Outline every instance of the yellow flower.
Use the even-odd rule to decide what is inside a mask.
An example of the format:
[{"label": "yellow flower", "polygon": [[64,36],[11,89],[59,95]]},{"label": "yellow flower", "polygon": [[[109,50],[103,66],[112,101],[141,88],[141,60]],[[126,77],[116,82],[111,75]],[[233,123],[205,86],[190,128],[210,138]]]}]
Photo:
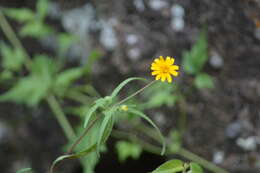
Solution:
[{"label": "yellow flower", "polygon": [[128,111],[128,106],[127,105],[123,105],[119,108],[123,111]]},{"label": "yellow flower", "polygon": [[172,81],[172,76],[170,75],[177,76],[178,76],[178,72],[175,70],[179,70],[179,66],[178,65],[174,65],[174,58],[167,56],[165,60],[161,55],[160,58],[156,58],[152,64],[151,65],[151,70],[153,70],[152,75],[156,76],[155,80],[156,79],[157,80],[161,79],[162,83],[163,82],[167,79],[167,80],[170,84]]}]

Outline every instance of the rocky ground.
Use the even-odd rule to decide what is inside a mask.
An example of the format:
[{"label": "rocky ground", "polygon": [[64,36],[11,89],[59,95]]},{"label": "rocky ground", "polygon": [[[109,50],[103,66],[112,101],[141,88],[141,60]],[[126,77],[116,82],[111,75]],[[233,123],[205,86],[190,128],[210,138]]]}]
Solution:
[{"label": "rocky ground", "polygon": [[[77,34],[83,38],[81,44],[67,56],[71,62],[84,62],[83,55],[89,54],[89,50],[95,48],[101,50],[103,57],[97,64],[93,73],[95,77],[94,84],[101,93],[106,94],[116,85],[127,76],[149,76],[148,69],[152,59],[160,55],[173,55],[180,64],[183,51],[189,49],[193,45],[202,29],[206,27],[209,45],[209,61],[204,70],[214,77],[216,85],[215,90],[211,91],[205,90],[194,92],[188,99],[186,107],[188,114],[188,126],[184,140],[184,145],[193,152],[210,160],[235,173],[260,173],[260,156],[259,152],[260,138],[260,111],[259,107],[260,89],[260,1],[256,0],[160,0],[116,0],[82,1],[70,2],[66,0],[59,1],[52,1],[48,22],[61,29]],[[53,117],[44,106],[32,110],[22,106],[1,103],[0,108],[1,115],[0,120],[0,167],[3,172],[12,173],[17,167],[31,163],[35,169],[43,172],[51,160],[60,154],[59,147],[66,141],[60,128]],[[143,172],[151,171],[151,166],[143,167],[143,165],[151,164],[155,167],[163,161],[162,157],[144,154],[139,161],[132,161],[121,166],[116,160],[115,153],[108,153],[97,168],[97,172],[101,172],[105,169],[110,169],[116,172],[126,169],[130,171]],[[34,1],[28,0],[1,0],[0,5],[11,7],[25,7],[34,8]],[[45,49],[53,49],[54,45],[47,44],[48,39],[35,46],[31,46],[30,41],[26,40],[26,46],[31,53],[37,52],[37,48],[49,45]],[[63,170],[80,172],[79,164],[75,161],[71,164],[64,164]],[[184,80],[190,79],[183,74],[180,78]],[[170,119],[175,117],[165,116]]]}]

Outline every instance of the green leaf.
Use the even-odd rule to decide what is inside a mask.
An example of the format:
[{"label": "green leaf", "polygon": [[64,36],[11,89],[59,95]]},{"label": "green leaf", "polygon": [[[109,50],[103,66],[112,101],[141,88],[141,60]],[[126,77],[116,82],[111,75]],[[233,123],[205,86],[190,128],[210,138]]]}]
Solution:
[{"label": "green leaf", "polygon": [[32,173],[32,171],[33,173],[32,168],[25,168],[21,169],[15,172],[18,173]]},{"label": "green leaf", "polygon": [[55,88],[54,86],[55,93],[61,96],[63,96],[66,92],[66,91],[73,82],[78,79],[83,75],[83,69],[79,67],[80,68],[71,68],[62,72],[57,75],[55,83]]},{"label": "green leaf", "polygon": [[59,54],[60,53],[62,55],[69,49],[72,44],[76,41],[76,37],[74,35],[66,33],[60,33],[58,36]]},{"label": "green leaf", "polygon": [[25,59],[25,55],[23,51],[22,50],[17,48],[13,49],[5,44],[4,43],[0,43],[0,48],[1,54],[3,58],[3,65],[2,63],[3,68],[13,71],[19,71],[21,68],[23,64]]},{"label": "green leaf", "polygon": [[7,16],[19,22],[26,22],[34,20],[35,16],[34,12],[31,10],[27,8],[8,8],[10,9],[5,9],[4,11]]},{"label": "green leaf", "polygon": [[49,4],[48,0],[38,0],[36,4],[36,6],[37,14],[40,20],[42,20],[46,17],[48,10],[48,4]]},{"label": "green leaf", "polygon": [[111,95],[112,99],[113,98],[118,95],[118,94],[123,87],[130,82],[134,80],[145,80],[147,79],[136,77],[131,77],[133,78],[129,78],[120,83],[114,90]]},{"label": "green leaf", "polygon": [[29,37],[38,38],[38,39],[51,34],[52,32],[53,34],[53,29],[44,23],[43,23],[39,21],[32,21],[27,23],[21,28],[20,33],[19,31],[20,36],[25,37]]},{"label": "green leaf", "polygon": [[123,162],[124,161],[129,158],[138,159],[140,157],[142,150],[141,146],[137,144],[132,143],[125,141],[119,141],[118,143],[117,141],[116,147],[119,159],[119,161]]},{"label": "green leaf", "polygon": [[189,173],[203,173],[203,169],[200,167],[201,166],[196,163],[192,162],[190,164],[190,168],[191,172]]},{"label": "green leaf", "polygon": [[212,89],[214,88],[214,83],[212,77],[210,75],[203,73],[201,73],[197,75],[194,82],[195,86],[199,89],[207,88]]},{"label": "green leaf", "polygon": [[141,112],[132,108],[129,108],[128,112],[129,110],[129,112],[139,116],[143,118],[153,126],[158,133],[161,139],[162,143],[162,149],[161,154],[162,156],[165,152],[166,147],[166,143],[164,138],[159,129],[148,116]]},{"label": "green leaf", "polygon": [[95,150],[96,149],[96,145],[92,145],[92,146],[82,151],[75,154],[73,154],[63,155],[59,157],[54,161],[53,161],[52,165],[50,169],[50,173],[53,173],[53,171],[55,167],[57,164],[58,163],[66,159],[73,159],[80,158],[89,154]]},{"label": "green leaf", "polygon": [[183,166],[184,163],[180,160],[172,160],[168,161],[163,164],[153,171],[152,173],[176,173],[182,171],[183,171],[184,167]]},{"label": "green leaf", "polygon": [[100,127],[99,136],[98,134],[97,150],[99,153],[100,149],[101,144],[105,143],[108,138],[110,135],[112,131],[112,129],[114,125],[114,115],[117,109],[116,107],[113,107],[108,110],[109,111],[104,111],[103,113],[105,116],[105,118],[104,118]]},{"label": "green leaf", "polygon": [[176,102],[180,97],[181,96],[176,95],[177,86],[166,83],[158,82],[146,89],[146,90],[143,95],[147,101],[144,103],[139,103],[141,104],[141,108],[146,109],[154,108],[159,107],[163,105],[168,105],[166,106],[170,107],[174,106]]},{"label": "green leaf", "polygon": [[53,76],[55,76],[56,68],[55,63],[49,58],[43,55],[39,55],[34,58],[34,60],[32,66],[32,71],[30,75],[26,77],[20,79],[15,86],[8,91],[2,95],[0,97],[0,101],[11,101],[19,103],[24,103],[30,106],[33,106],[38,104],[41,100],[47,96],[53,84]]},{"label": "green leaf", "polygon": [[94,104],[89,110],[87,113],[85,117],[86,117],[84,123],[84,128],[86,128],[87,127],[90,120],[93,116],[95,111],[97,110],[100,105],[96,104]]},{"label": "green leaf", "polygon": [[208,60],[207,39],[205,32],[201,32],[200,37],[192,48],[190,52],[184,52],[183,56],[183,60],[182,65],[184,69],[184,71],[190,74],[196,74],[200,72],[204,66],[207,60]]}]

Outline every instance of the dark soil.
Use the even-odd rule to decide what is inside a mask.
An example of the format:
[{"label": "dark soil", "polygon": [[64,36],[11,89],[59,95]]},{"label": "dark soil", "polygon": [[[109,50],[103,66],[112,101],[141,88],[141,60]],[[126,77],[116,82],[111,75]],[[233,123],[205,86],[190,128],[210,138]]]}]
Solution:
[{"label": "dark soil", "polygon": [[[119,44],[111,51],[106,50],[98,40],[99,32],[94,32],[90,37],[94,47],[102,50],[104,56],[95,67],[93,81],[96,88],[104,95],[108,94],[120,81],[130,76],[149,76],[149,65],[153,58],[159,55],[170,55],[175,57],[180,64],[182,53],[193,45],[202,29],[206,27],[209,44],[209,56],[215,51],[223,60],[223,66],[215,68],[209,62],[203,70],[215,77],[215,90],[194,90],[187,101],[188,125],[184,138],[184,146],[195,153],[211,161],[218,150],[224,152],[224,157],[220,165],[233,173],[260,173],[259,163],[260,159],[259,146],[259,140],[256,148],[249,151],[237,145],[237,139],[253,136],[260,138],[260,56],[260,39],[255,35],[260,19],[260,1],[254,0],[165,0],[169,5],[158,11],[149,7],[149,0],[144,0],[145,10],[141,11],[136,8],[133,1],[125,0],[95,1],[87,1],[97,9],[96,17],[102,19],[117,18],[117,23],[114,27]],[[20,105],[1,103],[0,108],[1,115],[0,119],[9,131],[0,143],[0,164],[1,172],[10,173],[22,165],[30,164],[38,173],[45,172],[52,160],[62,153],[60,146],[64,145],[66,141],[61,129],[55,119],[46,106],[42,106],[32,109]],[[103,156],[100,163],[97,167],[97,172],[111,171],[116,172],[146,172],[150,171],[164,161],[164,158],[146,153],[137,161],[130,160],[124,164],[119,163],[114,152],[110,152]],[[170,9],[173,4],[180,4],[185,9],[185,26],[183,30],[178,32],[172,30],[170,24]],[[34,8],[34,1],[26,0],[21,1],[17,0],[1,0],[0,5],[11,7],[25,7]],[[63,163],[59,170],[66,172],[81,172],[80,166],[77,161]],[[68,2],[61,0],[57,2],[66,10],[82,6],[83,1]],[[138,35],[139,41],[132,46],[127,43],[125,38],[129,33]],[[128,53],[131,48],[136,48],[140,51],[138,57],[132,58]],[[181,74],[179,81],[188,85],[191,77]],[[170,114],[164,116],[171,122],[178,117]],[[233,124],[238,124],[239,130],[232,130]],[[37,50],[28,50],[32,52],[37,52]],[[170,123],[164,126],[171,126]]]}]

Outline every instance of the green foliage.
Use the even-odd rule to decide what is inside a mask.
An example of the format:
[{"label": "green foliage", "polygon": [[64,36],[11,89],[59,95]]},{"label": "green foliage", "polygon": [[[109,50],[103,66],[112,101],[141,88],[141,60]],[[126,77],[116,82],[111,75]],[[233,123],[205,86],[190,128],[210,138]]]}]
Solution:
[{"label": "green foliage", "polygon": [[181,172],[194,173],[203,173],[203,171],[201,167],[196,163],[193,162],[189,163],[184,163],[183,161],[179,160],[171,160],[166,162],[153,171],[152,173],[177,173]]},{"label": "green foliage", "polygon": [[74,35],[67,33],[59,33],[58,36],[59,53],[60,55],[64,55],[68,50],[71,46],[77,39]]},{"label": "green foliage", "polygon": [[97,145],[92,145],[92,146],[82,151],[75,154],[71,154],[63,155],[59,157],[53,161],[50,171],[50,173],[53,173],[53,171],[55,167],[57,164],[58,163],[64,160],[65,159],[74,159],[83,157],[89,154],[95,150],[96,146]]},{"label": "green foliage", "polygon": [[203,173],[203,169],[200,167],[201,166],[196,163],[192,162],[190,164],[190,171],[191,169],[190,173]]},{"label": "green foliage", "polygon": [[36,4],[36,8],[37,14],[38,19],[43,20],[46,16],[48,11],[49,1],[50,0],[38,0]]},{"label": "green foliage", "polygon": [[55,63],[50,59],[43,55],[37,55],[34,60],[33,62],[32,69],[32,73],[28,76],[20,79],[15,86],[8,91],[3,95],[0,96],[0,101],[13,101],[19,103],[24,103],[30,106],[32,106],[36,105],[44,98],[48,95],[48,91],[49,91],[52,85],[52,81],[53,75],[54,75],[56,70],[55,67]]},{"label": "green foliage", "polygon": [[180,160],[172,160],[168,161],[163,164],[153,171],[152,173],[175,173],[183,171],[184,169],[183,164],[184,166],[184,162]]},{"label": "green foliage", "polygon": [[63,96],[69,88],[72,83],[77,79],[83,75],[82,68],[73,68],[63,71],[65,72],[58,73],[57,64],[50,58],[45,55],[36,55],[33,60],[32,65],[31,74],[25,77],[19,79],[15,86],[4,94],[0,96],[0,101],[13,101],[19,103],[24,103],[30,106],[37,105],[41,100],[45,98],[51,93],[61,96]]},{"label": "green foliage", "polygon": [[19,71],[21,68],[23,64],[25,59],[25,55],[23,51],[21,49],[15,48],[13,49],[2,42],[0,44],[0,49],[1,55],[3,59],[2,62],[2,67],[6,70],[15,71]]},{"label": "green foliage", "polygon": [[134,80],[143,80],[143,78],[138,78],[132,77],[134,78],[129,78],[125,80],[116,87],[112,93],[111,96],[107,96],[103,98],[101,98],[95,101],[95,104],[91,107],[86,115],[86,118],[84,123],[84,127],[87,127],[88,124],[94,114],[95,111],[99,108],[103,108],[103,109],[107,108],[113,103],[113,99],[117,96],[120,90],[128,83]]},{"label": "green foliage", "polygon": [[15,172],[18,173],[33,173],[33,170],[30,168],[25,168],[21,169]]},{"label": "green foliage", "polygon": [[55,88],[55,93],[60,96],[64,96],[72,83],[76,80],[80,78],[83,74],[83,68],[78,67],[76,68],[71,68],[62,72],[59,73],[56,78],[55,83],[54,90]]},{"label": "green foliage", "polygon": [[27,8],[8,8],[10,9],[5,9],[4,11],[7,16],[19,22],[23,22],[22,23],[34,20],[35,16],[34,12],[31,10]]},{"label": "green foliage", "polygon": [[120,161],[122,162],[129,158],[136,159],[138,159],[140,157],[142,150],[141,146],[137,144],[128,142],[126,141],[118,141],[116,144],[116,149],[118,154],[119,160]]},{"label": "green foliage", "polygon": [[115,98],[123,87],[130,82],[136,80],[145,80],[147,79],[136,77],[131,77],[133,78],[129,78],[120,83],[114,90],[111,95],[112,98]]},{"label": "green foliage", "polygon": [[142,112],[132,108],[131,109],[130,107],[129,112],[140,117],[144,119],[150,124],[152,125],[157,132],[159,136],[161,139],[162,145],[162,149],[161,154],[162,156],[165,152],[166,147],[166,143],[164,138],[159,129],[148,116],[143,113]]},{"label": "green foliage", "polygon": [[211,89],[214,88],[214,83],[212,77],[210,75],[203,73],[199,73],[196,77],[194,83],[195,85],[198,89],[207,88]]},{"label": "green foliage", "polygon": [[100,127],[99,133],[98,136],[97,148],[97,152],[101,151],[100,150],[101,145],[104,144],[110,135],[112,131],[114,125],[115,119],[115,114],[117,110],[117,107],[113,107],[108,110],[109,111],[104,111],[103,113],[105,116]]},{"label": "green foliage", "polygon": [[39,21],[32,21],[28,22],[23,26],[19,32],[20,36],[24,37],[28,37],[41,38],[45,36],[49,35],[54,32],[52,28],[49,26]]},{"label": "green foliage", "polygon": [[157,82],[146,90],[144,93],[144,97],[146,98],[147,102],[143,104],[141,102],[141,107],[145,109],[155,108],[159,107],[163,105],[168,105],[166,106],[170,107],[174,106],[176,102],[179,98],[181,96],[178,96],[176,91],[178,86],[167,83]]},{"label": "green foliage", "polygon": [[24,24],[20,30],[19,35],[23,37],[31,37],[38,38],[38,39],[53,33],[54,32],[52,28],[44,23],[44,20],[47,14],[49,1],[47,0],[38,0],[36,4],[36,13],[31,10],[26,8],[13,8],[5,9],[4,11],[6,15],[15,20]]},{"label": "green foliage", "polygon": [[200,72],[202,69],[207,60],[208,60],[207,39],[205,32],[201,32],[199,39],[197,41],[190,51],[185,51],[183,57],[182,66],[185,72],[189,74],[193,74],[194,75]]},{"label": "green foliage", "polygon": [[169,146],[169,150],[173,153],[178,153],[180,150],[182,146],[181,134],[176,130],[172,130],[174,131],[171,131],[169,139],[170,142],[168,148]]}]

